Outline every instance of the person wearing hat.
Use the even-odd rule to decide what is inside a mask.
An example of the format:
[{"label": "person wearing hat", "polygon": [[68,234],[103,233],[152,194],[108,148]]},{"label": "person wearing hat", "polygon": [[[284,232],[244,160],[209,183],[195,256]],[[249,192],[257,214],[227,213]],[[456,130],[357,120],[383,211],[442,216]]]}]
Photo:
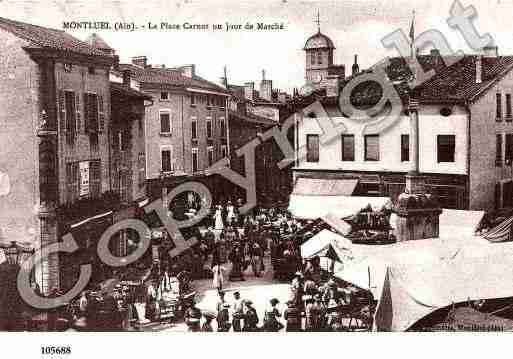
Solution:
[{"label": "person wearing hat", "polygon": [[231,329],[231,324],[229,320],[229,312],[230,304],[225,302],[224,302],[220,308],[219,308],[217,316],[217,327],[218,327],[217,331],[220,332],[227,332]]},{"label": "person wearing hat", "polygon": [[186,311],[185,316],[185,323],[187,324],[189,332],[199,332],[200,330],[200,323],[202,315],[201,310],[198,308],[196,306],[195,300],[193,300],[189,309]]},{"label": "person wearing hat", "polygon": [[202,326],[201,329],[202,332],[213,332],[213,328],[211,323],[216,316],[212,313],[207,312],[203,314],[203,316],[205,319],[205,321]]},{"label": "person wearing hat", "polygon": [[258,324],[259,320],[258,315],[256,311],[253,307],[253,303],[250,299],[245,301],[246,311],[244,317],[244,324],[243,331],[246,332],[253,332],[258,331]]},{"label": "person wearing hat", "polygon": [[244,318],[244,300],[240,298],[240,293],[237,291],[233,293],[234,299],[232,307],[233,312],[232,313],[232,322],[233,330],[236,332],[241,332],[242,328],[242,327],[241,323]]},{"label": "person wearing hat", "polygon": [[306,317],[305,324],[305,330],[315,332],[321,331],[323,327],[323,318],[325,314],[325,309],[322,303],[321,298],[319,294],[315,294],[312,298],[307,300],[306,303],[305,313]]},{"label": "person wearing hat", "polygon": [[280,322],[278,318],[280,318],[281,314],[277,306],[279,304],[279,300],[275,298],[270,300],[270,308],[265,311],[264,318],[263,331],[270,332],[277,332],[283,329],[284,325]]},{"label": "person wearing hat", "polygon": [[287,308],[284,312],[284,318],[287,322],[286,331],[289,332],[298,332],[302,330],[302,321],[301,312],[296,304],[296,302],[290,299],[287,303]]}]

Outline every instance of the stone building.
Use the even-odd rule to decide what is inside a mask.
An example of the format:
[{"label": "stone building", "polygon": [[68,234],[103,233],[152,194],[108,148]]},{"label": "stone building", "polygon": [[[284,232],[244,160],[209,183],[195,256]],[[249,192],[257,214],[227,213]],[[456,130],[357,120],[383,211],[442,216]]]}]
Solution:
[{"label": "stone building", "polygon": [[167,68],[162,65],[150,66],[145,56],[132,58],[132,64],[120,64],[119,70],[124,72],[128,71],[130,75],[139,85],[141,91],[151,97],[153,104],[145,109],[146,165],[146,176],[148,180],[148,190],[151,198],[157,198],[167,191],[186,181],[196,180],[205,183],[211,190],[215,198],[221,197],[223,189],[222,179],[214,175],[210,176],[206,169],[211,165],[223,158],[229,156],[230,139],[227,121],[228,117],[227,100],[229,93],[222,87],[206,80],[196,74],[195,65],[189,65],[176,68]]},{"label": "stone building", "polygon": [[[262,134],[276,126],[280,126],[280,117],[287,102],[290,98],[285,92],[273,89],[272,80],[266,78],[265,71],[262,71],[262,79],[260,83],[260,91],[255,90],[254,82],[248,82],[241,86],[228,83],[226,69],[220,83],[228,89],[231,95],[229,102],[230,160],[231,169],[245,176],[245,167],[244,156],[237,156],[236,151],[253,140],[261,138]],[[277,202],[286,201],[286,197],[290,192],[290,173],[288,169],[279,169],[278,164],[284,157],[274,140],[267,140],[262,142],[255,148],[255,160],[256,190],[258,204],[263,206],[276,205]],[[245,198],[241,192],[234,191],[239,194],[232,193],[231,197]]]},{"label": "stone building", "polygon": [[[312,195],[315,195],[316,182],[327,179],[336,182],[352,180],[346,188],[346,195],[398,197],[404,190],[407,181],[405,177],[414,163],[425,182],[425,190],[437,198],[443,208],[486,210],[512,206],[513,174],[512,169],[513,147],[512,96],[513,90],[513,56],[500,56],[496,47],[484,47],[481,54],[464,56],[448,66],[450,58],[444,57],[434,50],[425,55],[414,52],[417,60],[398,58],[391,58],[386,66],[382,67],[399,100],[394,106],[400,110],[398,115],[384,127],[373,122],[390,110],[390,103],[369,117],[343,112],[339,95],[347,86],[351,86],[350,99],[355,108],[364,111],[378,104],[384,92],[376,82],[365,81],[352,88],[359,76],[377,74],[379,65],[359,72],[344,81],[337,81],[327,87],[319,88],[302,98],[298,106],[300,118],[295,138],[299,159],[293,169],[294,179],[305,178],[311,181]],[[340,132],[327,143],[320,143],[323,131],[318,123],[329,116]],[[424,81],[411,82],[421,70],[417,66],[421,66],[423,71],[435,70],[434,76]],[[418,116],[416,127],[412,127],[412,115]],[[312,106],[317,100],[322,108]]]},{"label": "stone building", "polygon": [[[100,219],[108,210],[105,194],[111,189],[109,152],[110,98],[109,70],[118,58],[111,53],[106,53],[61,31],[0,18],[0,105],[2,109],[0,120],[2,130],[0,134],[0,170],[3,174],[0,208],[0,228],[2,241],[16,241],[29,244],[35,248],[58,242],[60,237],[74,226],[96,218]],[[52,289],[61,287],[60,253],[47,254],[43,251],[43,261],[36,271],[36,280],[46,294]],[[91,233],[98,229],[93,224]]]}]

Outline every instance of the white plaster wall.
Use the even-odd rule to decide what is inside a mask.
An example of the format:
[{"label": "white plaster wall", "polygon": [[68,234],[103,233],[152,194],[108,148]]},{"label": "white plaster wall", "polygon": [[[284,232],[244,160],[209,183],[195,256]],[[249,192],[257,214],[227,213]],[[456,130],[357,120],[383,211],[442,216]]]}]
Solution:
[{"label": "white plaster wall", "polygon": [[[330,122],[329,118],[324,117],[316,118],[304,118],[298,123],[299,164],[297,169],[310,170],[380,171],[387,172],[408,172],[411,162],[401,162],[401,134],[410,134],[409,117],[402,115],[380,134],[380,161],[364,161],[364,130],[367,123],[357,119],[341,117],[332,118],[333,126],[338,129],[331,132],[330,141],[320,145],[319,156],[319,163],[306,162],[306,134],[318,134],[322,137],[323,131],[319,124],[321,121]],[[420,171],[427,173],[467,174],[467,136],[468,117],[463,109],[454,106],[452,116],[444,117],[439,114],[440,107],[423,107],[419,112],[419,147]],[[456,134],[455,163],[437,163],[437,134]],[[341,133],[355,134],[355,161],[341,161]],[[410,152],[410,161],[413,156]]]}]

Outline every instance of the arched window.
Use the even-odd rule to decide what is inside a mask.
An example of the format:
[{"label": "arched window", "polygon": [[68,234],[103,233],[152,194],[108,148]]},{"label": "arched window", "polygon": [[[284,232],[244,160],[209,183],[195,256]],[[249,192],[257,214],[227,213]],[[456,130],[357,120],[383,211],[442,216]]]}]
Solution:
[{"label": "arched window", "polygon": [[316,61],[316,54],[317,53],[313,52],[311,54],[311,64],[314,65],[315,65]]},{"label": "arched window", "polygon": [[321,65],[323,63],[322,52],[318,52],[318,64]]}]

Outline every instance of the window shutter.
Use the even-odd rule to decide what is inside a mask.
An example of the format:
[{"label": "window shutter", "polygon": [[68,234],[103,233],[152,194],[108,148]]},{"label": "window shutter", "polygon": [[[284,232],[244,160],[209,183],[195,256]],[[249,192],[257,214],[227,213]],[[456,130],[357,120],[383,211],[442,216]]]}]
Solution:
[{"label": "window shutter", "polygon": [[73,168],[73,172],[74,174],[73,179],[74,177],[73,184],[73,190],[74,198],[78,198],[77,199],[80,197],[80,178],[79,163],[77,162],[75,162]]},{"label": "window shutter", "polygon": [[90,128],[90,111],[89,98],[87,93],[84,93],[83,95],[84,111],[84,132],[87,132]]},{"label": "window shutter", "polygon": [[66,131],[66,117],[65,98],[65,94],[63,90],[59,90],[58,104],[59,112],[59,117],[60,121],[59,122],[60,126],[60,131],[63,133],[67,132]]},{"label": "window shutter", "polygon": [[103,96],[99,95],[97,96],[98,102],[98,132],[101,133],[104,131],[105,127],[105,120],[104,107]]},{"label": "window shutter", "polygon": [[79,94],[75,94],[75,101],[76,119],[76,132],[79,133],[81,132],[81,105],[80,96]]}]

